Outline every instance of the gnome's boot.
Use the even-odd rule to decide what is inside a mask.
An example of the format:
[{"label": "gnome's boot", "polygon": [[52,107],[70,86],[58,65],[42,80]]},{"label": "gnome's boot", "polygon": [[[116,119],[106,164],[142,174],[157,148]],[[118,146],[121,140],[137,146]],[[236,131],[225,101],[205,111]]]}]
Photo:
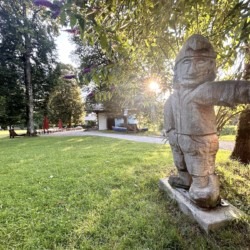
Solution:
[{"label": "gnome's boot", "polygon": [[189,190],[189,194],[192,201],[193,200],[199,207],[208,208],[212,208],[216,206],[220,203],[219,190],[219,179],[217,175],[213,174],[203,177],[192,176],[192,180],[193,180],[192,184]]},{"label": "gnome's boot", "polygon": [[178,171],[178,176],[170,176],[168,181],[171,186],[174,187],[186,189],[189,189],[192,182],[192,179],[190,175],[187,171]]}]

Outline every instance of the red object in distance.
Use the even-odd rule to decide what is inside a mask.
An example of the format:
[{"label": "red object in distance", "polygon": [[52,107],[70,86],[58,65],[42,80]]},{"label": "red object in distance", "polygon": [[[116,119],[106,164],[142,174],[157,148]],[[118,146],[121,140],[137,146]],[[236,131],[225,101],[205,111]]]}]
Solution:
[{"label": "red object in distance", "polygon": [[45,116],[43,122],[43,128],[44,130],[48,130],[49,128],[49,121],[47,117],[48,116]]},{"label": "red object in distance", "polygon": [[61,119],[59,119],[58,124],[58,128],[61,129],[63,128],[63,124]]}]

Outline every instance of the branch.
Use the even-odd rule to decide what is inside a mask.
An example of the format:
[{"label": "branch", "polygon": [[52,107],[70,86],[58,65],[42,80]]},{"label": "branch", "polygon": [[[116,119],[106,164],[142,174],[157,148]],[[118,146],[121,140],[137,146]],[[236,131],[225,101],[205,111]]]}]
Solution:
[{"label": "branch", "polygon": [[35,11],[32,17],[32,22],[33,24],[36,18],[37,13],[38,13],[42,10],[40,9],[39,9]]},{"label": "branch", "polygon": [[[155,38],[159,38],[165,41],[169,46],[172,50],[176,57],[177,54],[174,48],[169,42],[169,40],[168,42],[165,38],[161,37],[157,37]],[[160,45],[159,44],[159,46],[160,46]]]}]

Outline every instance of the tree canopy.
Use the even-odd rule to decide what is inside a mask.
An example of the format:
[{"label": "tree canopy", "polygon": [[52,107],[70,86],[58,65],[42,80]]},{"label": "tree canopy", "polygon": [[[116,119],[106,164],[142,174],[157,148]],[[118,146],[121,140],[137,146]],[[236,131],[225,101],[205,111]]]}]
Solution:
[{"label": "tree canopy", "polygon": [[27,133],[34,134],[34,122],[33,118],[34,112],[41,111],[44,107],[50,89],[55,83],[54,78],[56,74],[55,67],[55,45],[53,37],[51,35],[51,31],[55,30],[54,22],[49,19],[45,22],[47,15],[43,10],[39,10],[33,5],[32,1],[2,1],[0,4],[0,49],[1,55],[0,62],[1,100],[5,103],[4,108],[1,113],[1,124],[3,126],[16,124],[27,125]]},{"label": "tree canopy", "polygon": [[[137,90],[141,94],[141,88],[148,79],[157,80],[161,89],[161,94],[170,90],[172,84],[174,60],[177,53],[187,37],[195,33],[201,34],[209,38],[218,53],[217,60],[219,71],[218,78],[229,77],[224,72],[229,72],[235,78],[240,78],[243,71],[244,49],[245,43],[249,40],[250,30],[250,5],[248,1],[242,0],[233,0],[229,2],[225,0],[197,1],[187,0],[168,1],[156,0],[140,0],[136,1],[122,0],[107,0],[95,1],[91,0],[81,1],[67,0],[61,9],[60,20],[62,24],[69,23],[72,28],[72,34],[79,45],[79,39],[85,42],[83,49],[78,49],[82,54],[82,66],[81,70],[82,78],[85,84],[92,80],[96,83],[95,99],[105,101],[115,99],[114,95],[118,95],[119,106],[133,106],[131,102],[139,101],[139,96],[134,94]],[[152,99],[142,98],[139,106],[152,106]],[[105,63],[100,63],[100,58],[105,59]],[[87,47],[93,49],[91,54]]]},{"label": "tree canopy", "polygon": [[147,60],[154,64],[156,68],[161,65],[162,60],[173,59],[183,42],[190,34],[199,33],[209,37],[210,40],[214,45],[218,52],[219,65],[228,66],[234,61],[238,53],[237,49],[249,38],[250,27],[249,20],[249,5],[248,1],[240,0],[234,0],[229,2],[225,0],[215,1],[187,1],[179,0],[175,1],[149,0],[140,0],[136,1],[122,0],[110,1],[112,0],[92,1],[81,1],[67,0],[61,11],[61,20],[63,24],[68,17],[72,27],[77,27],[81,33],[81,38],[86,40],[93,45],[98,43],[107,56],[114,62],[120,63],[120,59],[122,59],[134,62],[139,61],[145,63]]},{"label": "tree canopy", "polygon": [[50,96],[48,104],[48,110],[49,116],[51,121],[55,124],[61,119],[62,123],[67,125],[69,128],[73,124],[77,125],[82,123],[84,111],[84,105],[82,97],[81,90],[74,79],[70,80],[66,80],[62,78],[59,84],[55,87]]},{"label": "tree canopy", "polygon": [[[243,61],[246,50],[244,49],[249,38],[250,30],[250,3],[245,0],[213,0],[209,1],[177,0],[170,1],[156,0],[90,0],[80,1],[76,0],[54,1],[30,1],[26,0],[13,3],[7,2],[1,2],[1,47],[3,54],[12,59],[12,67],[3,65],[2,72],[11,72],[13,84],[18,94],[26,92],[26,97],[33,96],[27,90],[34,90],[35,105],[45,106],[41,100],[47,99],[42,95],[50,90],[47,79],[51,79],[54,47],[51,32],[56,32],[59,24],[72,27],[65,30],[71,33],[75,41],[78,45],[77,52],[81,56],[82,60],[79,76],[82,84],[87,84],[92,81],[96,83],[95,92],[96,101],[104,100],[107,104],[112,100],[116,100],[118,106],[128,108],[136,106],[142,110],[148,110],[153,101],[150,95],[143,94],[147,89],[146,84],[152,81],[157,81],[161,89],[161,94],[171,90],[174,61],[176,55],[186,38],[193,33],[198,33],[208,37],[218,53],[217,60],[219,72],[225,72],[231,69],[234,74],[239,73],[236,77],[240,78],[243,71]],[[27,111],[32,101],[21,95],[19,108],[24,109],[24,104]],[[9,102],[4,95],[0,100],[0,106]],[[2,35],[8,33],[8,39]],[[238,68],[233,67],[237,61]],[[29,70],[32,78],[27,76]],[[17,113],[24,113],[20,109]],[[224,77],[221,73],[218,78]],[[20,79],[14,80],[18,75]],[[9,77],[6,73],[4,77]],[[4,113],[2,108],[0,113]]]}]

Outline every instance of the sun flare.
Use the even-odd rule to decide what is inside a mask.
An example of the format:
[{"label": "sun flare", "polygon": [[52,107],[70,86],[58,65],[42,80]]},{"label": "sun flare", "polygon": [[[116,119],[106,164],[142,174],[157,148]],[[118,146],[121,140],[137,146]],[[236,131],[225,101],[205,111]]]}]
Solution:
[{"label": "sun flare", "polygon": [[149,87],[151,91],[158,92],[160,91],[160,88],[158,83],[154,81],[152,81],[151,83],[150,81]]}]

